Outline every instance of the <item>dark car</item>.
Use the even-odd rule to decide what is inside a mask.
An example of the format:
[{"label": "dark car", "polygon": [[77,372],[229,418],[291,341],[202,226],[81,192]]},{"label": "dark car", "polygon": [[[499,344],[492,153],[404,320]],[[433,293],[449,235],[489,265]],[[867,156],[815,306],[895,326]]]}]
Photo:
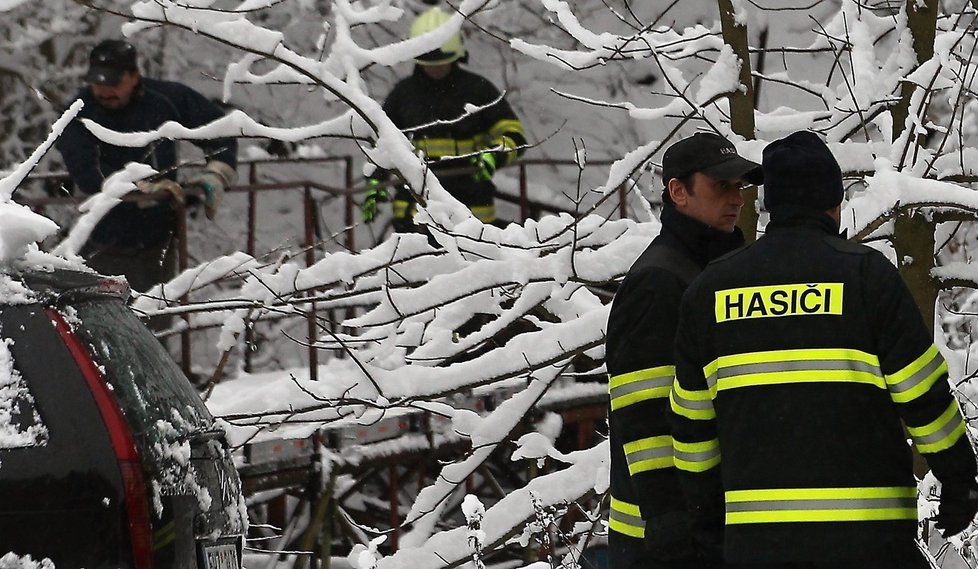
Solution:
[{"label": "dark car", "polygon": [[59,270],[0,274],[0,557],[8,552],[37,559],[50,558],[59,569],[95,568],[167,569],[172,568],[239,569],[246,523],[244,500],[224,435],[200,398],[163,347],[124,303],[128,292],[125,281],[79,272]]}]

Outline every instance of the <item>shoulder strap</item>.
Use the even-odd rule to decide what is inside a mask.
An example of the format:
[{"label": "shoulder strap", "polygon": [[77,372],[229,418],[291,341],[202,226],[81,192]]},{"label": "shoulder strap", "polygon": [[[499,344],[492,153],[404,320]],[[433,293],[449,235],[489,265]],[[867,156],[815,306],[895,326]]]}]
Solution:
[{"label": "shoulder strap", "polygon": [[664,245],[657,245],[648,249],[643,256],[643,261],[650,265],[670,272],[679,277],[683,284],[688,286],[702,270],[695,262],[672,247]]}]

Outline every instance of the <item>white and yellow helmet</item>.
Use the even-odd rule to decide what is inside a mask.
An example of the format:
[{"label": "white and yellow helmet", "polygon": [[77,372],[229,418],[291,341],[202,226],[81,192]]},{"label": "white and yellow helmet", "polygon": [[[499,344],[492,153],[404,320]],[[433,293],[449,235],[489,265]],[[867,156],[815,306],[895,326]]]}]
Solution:
[{"label": "white and yellow helmet", "polygon": [[[460,33],[455,33],[439,49],[423,54],[414,60],[420,65],[438,65],[456,61],[464,57],[466,53]],[[436,29],[450,19],[450,15],[437,7],[433,7],[417,16],[410,28],[410,38],[414,38]]]}]

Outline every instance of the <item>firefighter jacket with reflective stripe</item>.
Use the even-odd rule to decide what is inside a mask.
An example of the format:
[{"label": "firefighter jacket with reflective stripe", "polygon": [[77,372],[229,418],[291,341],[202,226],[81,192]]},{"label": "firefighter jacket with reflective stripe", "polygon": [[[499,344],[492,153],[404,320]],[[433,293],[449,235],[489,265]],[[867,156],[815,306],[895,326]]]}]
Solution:
[{"label": "firefighter jacket with reflective stripe", "polygon": [[[176,180],[178,160],[176,141],[164,138],[142,147],[117,146],[97,139],[82,123],[81,119],[89,119],[102,126],[120,132],[140,132],[154,130],[170,120],[188,128],[198,128],[223,117],[223,111],[200,93],[180,83],[143,77],[127,105],[119,109],[108,109],[98,103],[89,87],[82,89],[76,97],[85,103],[75,119],[68,124],[56,145],[62,156],[71,178],[80,191],[87,195],[99,192],[105,179],[131,162],[147,163],[165,177]],[[114,207],[95,227],[90,239],[98,244],[124,248],[139,248],[160,245],[170,238],[176,226],[176,217],[171,203],[161,202],[148,206],[125,201]],[[193,141],[211,159],[223,162],[234,168],[237,163],[237,141],[233,138]]]},{"label": "firefighter jacket with reflective stripe", "polygon": [[661,213],[661,232],[629,270],[616,293],[609,316],[606,344],[606,363],[609,374],[611,467],[610,553],[613,567],[616,558],[627,557],[629,547],[641,549],[641,540],[649,531],[648,542],[652,549],[661,536],[665,541],[679,533],[689,535],[685,527],[688,520],[673,466],[672,443],[668,426],[668,396],[674,380],[673,340],[678,317],[679,302],[687,285],[710,259],[730,251],[744,243],[740,230],[730,234],[716,231],[680,213],[668,204]]},{"label": "firefighter jacket with reflective stripe", "polygon": [[[383,108],[395,125],[404,131],[418,150],[424,154],[434,172],[465,169],[466,173],[439,175],[439,179],[447,191],[468,207],[484,222],[495,221],[494,195],[495,187],[490,180],[476,180],[469,157],[452,160],[457,156],[471,155],[481,150],[492,149],[496,158],[496,167],[511,164],[523,150],[526,140],[521,123],[499,90],[488,80],[453,63],[452,69],[446,77],[436,80],[431,78],[417,65],[412,75],[398,82],[385,101]],[[394,219],[413,216],[414,200],[406,190],[402,190],[394,197]]]},{"label": "firefighter jacket with reflective stripe", "polygon": [[725,523],[725,561],[738,564],[875,559],[888,550],[913,547],[917,526],[917,496],[910,449],[900,420],[939,481],[968,485],[976,476],[975,458],[958,405],[950,392],[946,363],[933,343],[932,327],[924,323],[912,297],[896,269],[879,251],[839,238],[835,224],[826,214],[800,211],[774,215],[765,235],[753,244],[712,262],[689,288],[683,300],[676,340],[677,378],[672,395],[674,460],[700,526]]}]

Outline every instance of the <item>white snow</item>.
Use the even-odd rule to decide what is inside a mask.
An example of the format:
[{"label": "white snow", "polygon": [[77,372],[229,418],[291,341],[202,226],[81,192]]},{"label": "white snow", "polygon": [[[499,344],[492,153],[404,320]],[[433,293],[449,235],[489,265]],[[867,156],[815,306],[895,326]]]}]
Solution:
[{"label": "white snow", "polygon": [[[429,225],[436,247],[421,235],[396,235],[359,252],[323,251],[309,268],[293,256],[271,263],[237,251],[204,261],[135,300],[132,307],[147,314],[188,314],[191,324],[220,323],[219,351],[235,349],[248,326],[270,315],[301,316],[313,294],[318,308],[350,310],[350,316],[312,341],[324,352],[345,350],[346,359],[329,358],[320,365],[316,382],[305,369],[249,374],[235,371],[216,388],[208,404],[228,430],[232,444],[307,437],[322,429],[348,432],[431,411],[442,429],[433,441],[471,444],[471,454],[445,467],[438,479],[419,493],[406,518],[418,529],[394,556],[378,553],[381,537],[353,551],[349,561],[357,569],[421,569],[470,560],[476,543],[489,547],[535,513],[532,496],[548,507],[608,489],[607,444],[565,455],[552,447],[559,420],[552,414],[517,442],[514,460],[563,460],[569,467],[533,481],[483,512],[470,500],[465,513],[481,517],[477,540],[467,527],[435,532],[433,519],[444,512],[446,499],[530,410],[562,398],[585,400],[603,396],[604,385],[565,382],[573,355],[601,356],[609,306],[596,285],[620,278],[661,227],[644,198],[638,199],[641,221],[609,219],[595,207],[501,228],[482,224],[447,192],[382,110],[372,83],[375,69],[387,71],[437,47],[459,30],[473,32],[466,19],[507,16],[507,3],[463,0],[443,27],[417,38],[384,42],[363,31],[404,26],[415,8],[411,2],[335,0],[316,21],[316,49],[306,51],[291,35],[247,14],[275,2],[244,0],[232,12],[213,9],[212,2],[133,1],[132,20],[121,27],[129,36],[159,25],[178,27],[236,51],[223,76],[224,100],[237,102],[250,86],[271,90],[282,84],[303,85],[319,100],[336,105],[291,126],[276,125],[262,115],[238,109],[210,125],[191,130],[170,122],[150,132],[119,133],[85,122],[98,138],[120,145],[142,145],[167,137],[197,140],[219,136],[255,136],[300,143],[299,156],[323,156],[318,138],[354,138],[369,163],[399,171],[424,204],[416,221]],[[730,136],[744,156],[759,162],[765,144],[796,129],[816,129],[825,137],[852,185],[842,221],[851,236],[874,229],[873,237],[886,237],[894,209],[909,205],[954,212],[978,210],[978,195],[971,185],[947,180],[978,175],[978,108],[969,97],[975,82],[967,55],[974,41],[970,29],[946,17],[939,26],[933,58],[917,67],[904,14],[884,17],[851,0],[829,12],[815,8],[824,30],[805,18],[772,16],[742,0],[733,1],[737,23],[751,28],[764,21],[785,47],[846,48],[843,58],[830,51],[806,55],[803,63],[771,64],[761,74],[766,86],[790,84],[790,94],[768,95],[755,114],[756,141],[733,135],[725,94],[739,90],[740,62],[718,32],[715,13],[697,23],[633,27],[623,20],[591,17],[590,4],[544,0],[529,7],[561,29],[555,36],[542,29],[514,35],[498,46],[522,53],[529,76],[548,65],[567,78],[565,108],[551,109],[558,118],[600,105],[620,112],[607,130],[635,130],[639,142],[608,151],[620,156],[602,180],[583,189],[596,199],[613,198],[622,186],[632,194],[662,190],[655,169],[666,146],[698,129]],[[77,253],[97,221],[153,169],[134,163],[107,180],[102,192],[86,201],[68,237],[48,255],[35,244],[56,233],[58,225],[11,200],[22,181],[81,106],[76,101],[53,126],[50,138],[0,182],[0,264],[16,267],[82,267]],[[43,441],[42,432],[11,433],[10,394],[23,395],[5,342],[0,350],[0,441]],[[420,452],[432,443],[418,432],[337,451],[334,459],[348,464],[401,452]],[[903,135],[894,139],[891,105],[903,84],[916,85]],[[933,271],[938,278],[978,281],[970,255],[944,263]],[[618,83],[617,69],[628,64],[642,65],[657,78],[652,90]],[[0,298],[9,303],[30,302],[31,296],[18,282],[0,276]],[[970,374],[971,349],[945,349],[956,380]],[[515,325],[519,332],[503,345],[468,359],[470,351]],[[186,465],[190,448],[171,441],[158,447],[159,456]],[[9,555],[0,560],[0,568],[50,566]],[[230,276],[241,280],[216,299],[204,296]],[[475,408],[480,397],[499,397],[498,406],[490,413]],[[542,182],[556,195],[574,193],[556,178]],[[202,300],[180,308],[167,301],[195,294]],[[914,148],[917,134],[934,135],[928,148]],[[614,92],[593,87],[610,76],[616,78]],[[945,110],[963,94],[967,95],[956,115]],[[0,0],[0,12],[24,4],[17,0]],[[573,158],[586,167],[584,150],[576,149]],[[830,80],[821,71],[827,60],[834,71]],[[170,483],[193,485],[182,473]],[[163,421],[157,428],[167,434],[174,426]],[[212,497],[194,489],[202,505]],[[970,382],[960,391],[974,395]]]},{"label": "white snow", "polygon": [[[38,413],[34,399],[17,369],[10,350],[13,340],[4,337],[0,342],[0,449],[11,449],[46,445],[50,433]],[[21,415],[25,410],[30,414],[26,417]]]}]

